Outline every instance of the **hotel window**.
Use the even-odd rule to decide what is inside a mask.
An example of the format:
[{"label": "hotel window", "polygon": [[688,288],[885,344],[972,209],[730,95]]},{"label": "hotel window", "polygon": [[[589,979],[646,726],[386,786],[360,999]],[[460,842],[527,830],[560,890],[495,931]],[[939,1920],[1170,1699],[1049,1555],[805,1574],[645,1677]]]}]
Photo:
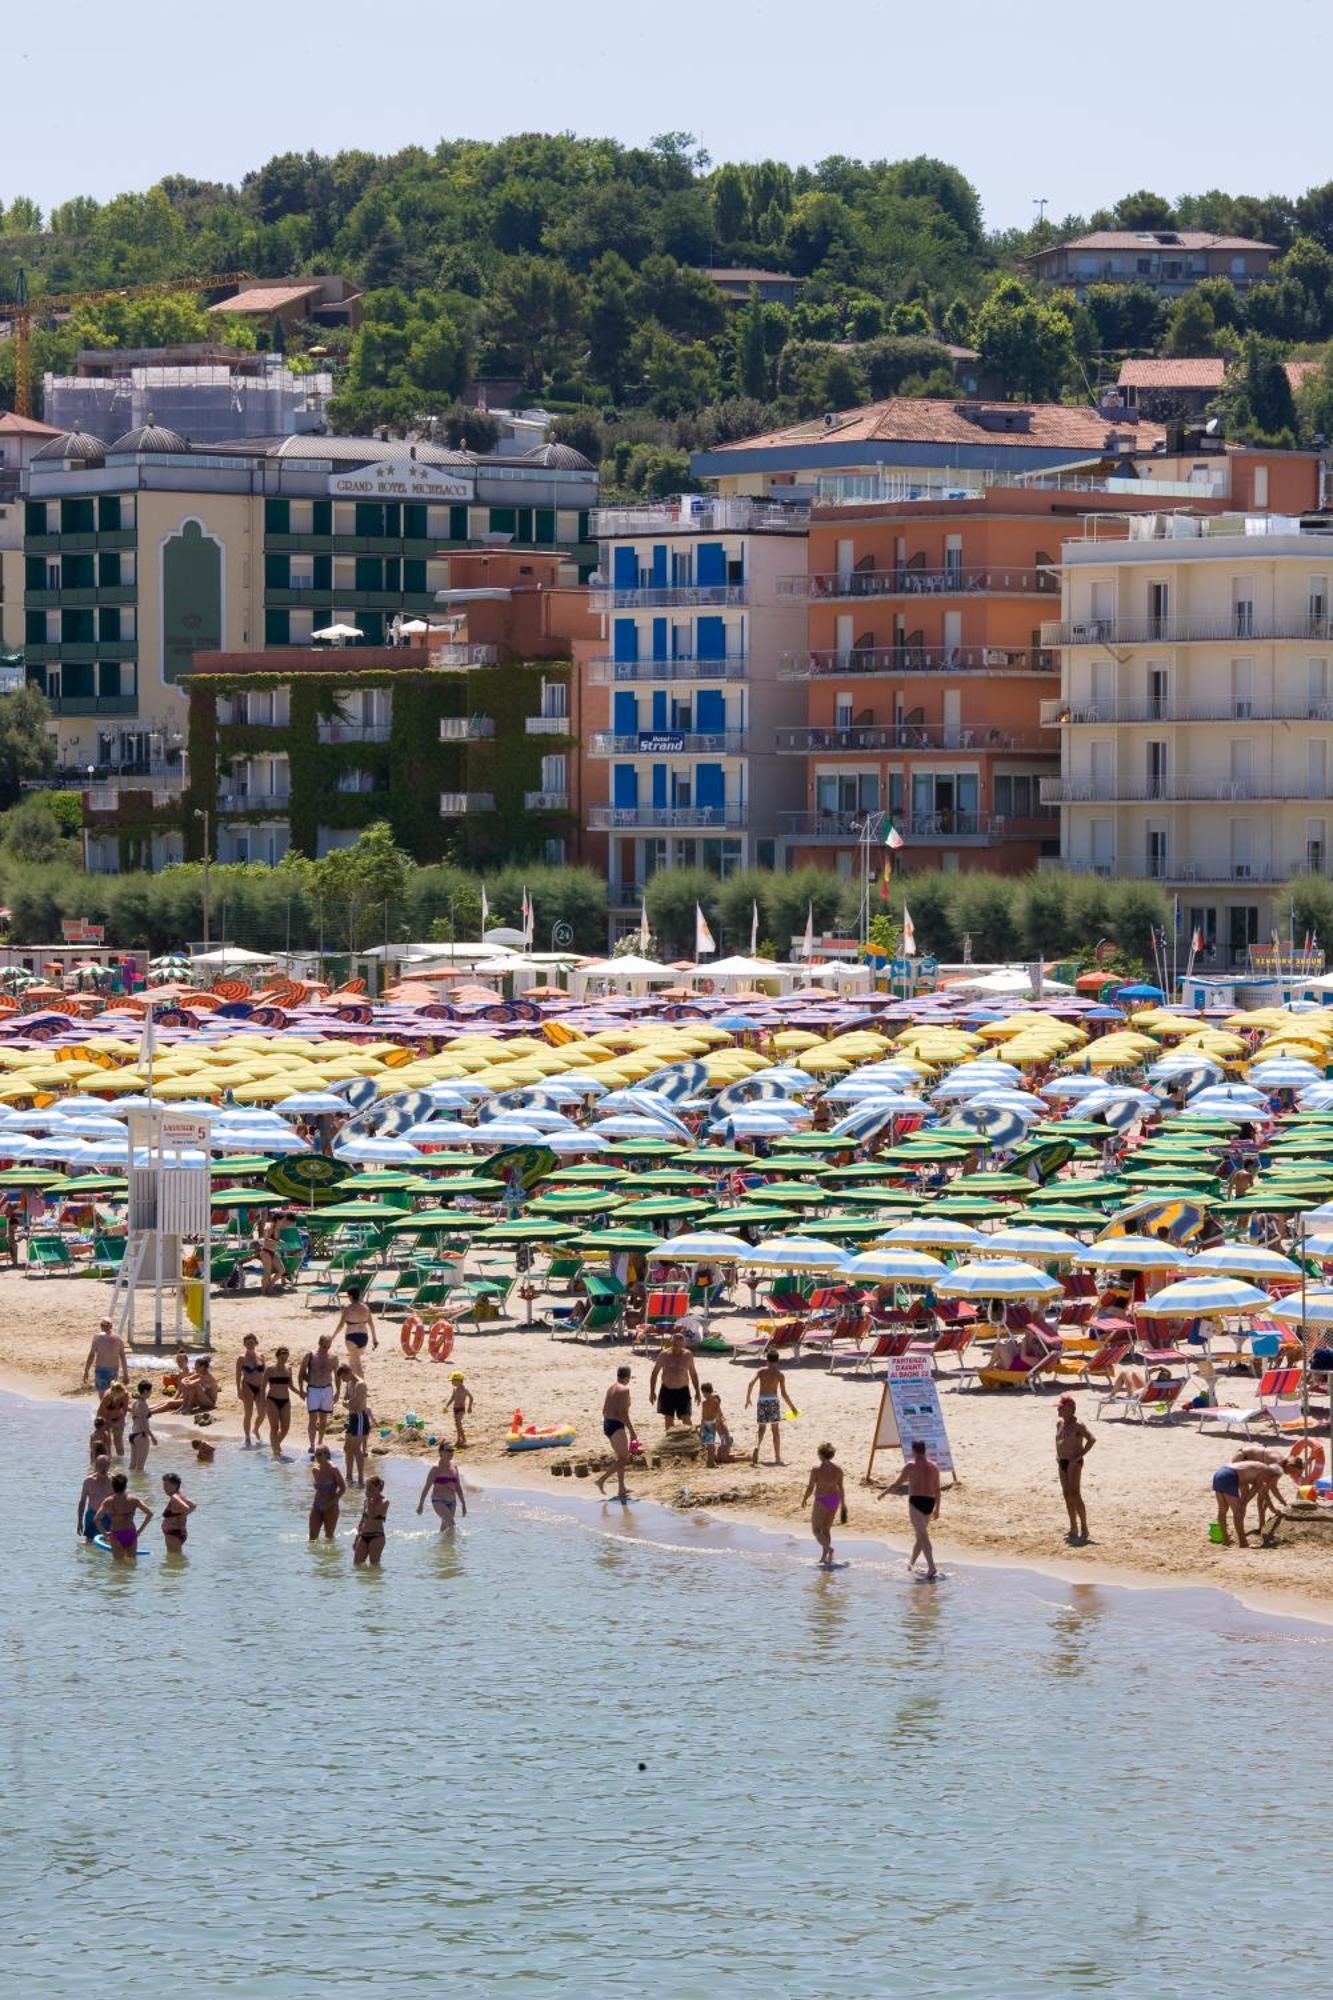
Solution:
[{"label": "hotel window", "polygon": [[565,794],[568,788],[568,777],[567,758],[564,753],[554,753],[543,757],[541,761],[541,791],[550,794]]},{"label": "hotel window", "polygon": [[1307,715],[1310,719],[1321,718],[1327,713],[1328,693],[1328,663],[1326,658],[1310,658],[1307,662]]},{"label": "hotel window", "polygon": [[1151,880],[1161,880],[1166,878],[1168,871],[1168,848],[1167,829],[1162,826],[1149,826],[1146,830],[1145,860],[1147,877]]},{"label": "hotel window", "polygon": [[340,793],[349,794],[369,793],[374,787],[373,774],[368,770],[362,768],[344,769],[339,775],[337,781],[337,788]]},{"label": "hotel window", "polygon": [[854,713],[854,698],[850,693],[838,692],[835,696],[835,711],[834,720],[836,728],[843,729],[851,727]]},{"label": "hotel window", "polygon": [[996,813],[1006,817],[1030,818],[1036,810],[1038,798],[1038,779],[1028,774],[996,774],[993,783],[993,805]]},{"label": "hotel window", "polygon": [[541,687],[541,703],[539,711],[541,718],[549,720],[567,720],[569,716],[569,687],[564,681],[550,682],[543,680]]},{"label": "hotel window", "polygon": [[1235,579],[1233,586],[1233,634],[1239,637],[1251,637],[1254,631],[1254,604],[1255,584],[1252,576]]},{"label": "hotel window", "polygon": [[1328,599],[1327,576],[1310,576],[1308,583],[1308,616],[1312,627],[1322,628],[1328,616]]}]

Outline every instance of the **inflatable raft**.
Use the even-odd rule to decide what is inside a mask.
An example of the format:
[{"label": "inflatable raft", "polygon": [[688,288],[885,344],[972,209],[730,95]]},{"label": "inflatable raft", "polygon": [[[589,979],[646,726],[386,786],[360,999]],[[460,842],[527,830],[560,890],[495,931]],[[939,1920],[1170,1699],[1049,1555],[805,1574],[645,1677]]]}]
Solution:
[{"label": "inflatable raft", "polygon": [[518,1451],[567,1446],[573,1443],[576,1433],[572,1425],[565,1424],[547,1427],[530,1425],[521,1430],[511,1430],[506,1439],[506,1448],[510,1451]]}]

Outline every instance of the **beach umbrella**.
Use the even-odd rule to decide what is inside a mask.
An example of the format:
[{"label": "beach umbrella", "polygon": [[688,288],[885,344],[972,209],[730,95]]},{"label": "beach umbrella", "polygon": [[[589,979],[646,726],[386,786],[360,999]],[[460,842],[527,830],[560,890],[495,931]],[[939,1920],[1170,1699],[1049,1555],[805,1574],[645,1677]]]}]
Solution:
[{"label": "beach umbrella", "polygon": [[649,1221],[678,1219],[688,1216],[696,1216],[705,1211],[712,1200],[706,1192],[695,1196],[651,1195],[645,1198],[627,1201],[618,1212],[616,1220],[636,1220]]},{"label": "beach umbrella", "polygon": [[1127,1234],[1126,1225],[1132,1222],[1140,1235],[1179,1244],[1191,1241],[1201,1234],[1206,1222],[1209,1208],[1218,1205],[1193,1198],[1172,1198],[1158,1195],[1140,1199],[1121,1209],[1113,1219],[1111,1235]]},{"label": "beach umbrella", "polygon": [[1110,1220],[1109,1216],[1095,1207],[1082,1208],[1072,1203],[1051,1202],[1039,1208],[1031,1207],[1024,1211],[1011,1213],[1005,1220],[1005,1230],[1030,1227],[1043,1229],[1058,1228],[1063,1231],[1103,1229]]},{"label": "beach umbrella", "polygon": [[904,1246],[896,1249],[884,1246],[847,1257],[842,1274],[850,1281],[867,1282],[878,1284],[911,1284],[932,1285],[948,1275],[948,1267],[937,1259]]},{"label": "beach umbrella", "polygon": [[1191,1272],[1201,1274],[1208,1272],[1271,1282],[1300,1277],[1300,1266],[1291,1259],[1265,1247],[1236,1242],[1218,1245],[1200,1252],[1192,1259]]},{"label": "beach umbrella", "polygon": [[753,1254],[751,1246],[738,1237],[718,1231],[688,1233],[669,1240],[663,1247],[663,1255],[675,1261],[702,1263],[736,1263],[749,1261]]},{"label": "beach umbrella", "polygon": [[801,1224],[804,1218],[800,1210],[783,1208],[776,1205],[767,1206],[742,1204],[731,1208],[710,1209],[699,1218],[701,1226],[713,1227],[729,1231],[745,1227],[771,1228],[778,1223]]},{"label": "beach umbrella", "polygon": [[1333,1290],[1321,1289],[1309,1289],[1303,1294],[1292,1294],[1271,1307],[1273,1317],[1290,1324],[1321,1327],[1333,1326]]},{"label": "beach umbrella", "polygon": [[885,1230],[881,1239],[885,1244],[902,1244],[916,1248],[955,1250],[975,1248],[982,1240],[980,1233],[959,1221],[935,1215],[895,1223]]},{"label": "beach umbrella", "polygon": [[1189,1255],[1177,1246],[1150,1238],[1124,1236],[1103,1238],[1080,1250],[1072,1260],[1081,1268],[1145,1272],[1177,1271],[1189,1262]]},{"label": "beach umbrella", "polygon": [[496,1223],[477,1233],[474,1240],[477,1244],[496,1243],[520,1244],[529,1242],[562,1241],[569,1237],[576,1226],[571,1223],[562,1223],[553,1219],[517,1219],[511,1222]]},{"label": "beach umbrella", "polygon": [[1289,1057],[1267,1059],[1252,1064],[1247,1073],[1247,1080],[1267,1090],[1272,1088],[1301,1090],[1310,1085],[1323,1081],[1323,1070],[1308,1060]]},{"label": "beach umbrella", "polygon": [[349,1108],[346,1102],[329,1092],[319,1090],[297,1091],[278,1100],[275,1107],[283,1118],[329,1114],[347,1116]]},{"label": "beach umbrella", "polygon": [[821,1239],[793,1236],[770,1238],[761,1242],[746,1254],[743,1262],[770,1270],[823,1272],[842,1271],[845,1261],[845,1253],[835,1245]]},{"label": "beach umbrella", "polygon": [[1061,1294],[1060,1284],[1032,1265],[1020,1261],[965,1264],[950,1272],[935,1287],[940,1297],[1000,1299],[1011,1301],[1052,1298]]},{"label": "beach umbrella", "polygon": [[344,1161],[357,1164],[409,1164],[419,1167],[429,1163],[415,1146],[400,1138],[354,1138],[336,1146],[336,1157]]},{"label": "beach umbrella", "polygon": [[1008,1225],[989,1237],[983,1236],[976,1247],[978,1253],[993,1254],[1039,1262],[1062,1261],[1079,1256],[1084,1247],[1075,1237],[1044,1226]]},{"label": "beach umbrella", "polygon": [[1012,1108],[966,1103],[954,1115],[954,1124],[972,1129],[989,1146],[1000,1149],[1013,1145],[1024,1137],[1029,1119]]},{"label": "beach umbrella", "polygon": [[1158,1317],[1198,1316],[1217,1317],[1234,1316],[1270,1306],[1268,1294],[1260,1288],[1225,1274],[1191,1276],[1166,1286],[1136,1308],[1140,1315]]},{"label": "beach umbrella", "polygon": [[[572,1239],[571,1247],[581,1252],[612,1252],[661,1251],[663,1240],[650,1230],[622,1228],[618,1224],[600,1232],[580,1235]],[[483,1237],[480,1241],[490,1240]]]}]

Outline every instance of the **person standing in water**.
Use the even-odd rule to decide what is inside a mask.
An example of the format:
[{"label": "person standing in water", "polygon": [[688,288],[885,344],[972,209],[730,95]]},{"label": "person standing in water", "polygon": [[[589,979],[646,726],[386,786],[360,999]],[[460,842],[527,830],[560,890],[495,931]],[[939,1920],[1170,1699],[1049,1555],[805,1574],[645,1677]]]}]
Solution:
[{"label": "person standing in water", "polygon": [[307,1352],[300,1365],[299,1386],[304,1394],[308,1417],[309,1452],[312,1457],[324,1440],[329,1415],[333,1411],[335,1396],[335,1363],[331,1349],[332,1335],[323,1334],[318,1337],[316,1348]]},{"label": "person standing in water", "polygon": [[380,1565],[385,1543],[387,1514],[390,1502],[384,1492],[384,1483],[381,1477],[374,1475],[366,1482],[361,1516],[354,1542],[354,1565],[360,1567],[369,1564],[377,1569]]},{"label": "person standing in water", "polygon": [[89,1370],[93,1369],[94,1387],[99,1394],[103,1394],[117,1378],[128,1385],[127,1349],[124,1340],[114,1332],[112,1321],[104,1317],[99,1324],[99,1330],[93,1337],[83,1369],[82,1386],[87,1386]]},{"label": "person standing in water", "polygon": [[329,1447],[321,1445],[315,1449],[311,1472],[313,1489],[309,1518],[309,1541],[317,1541],[322,1531],[326,1540],[332,1540],[338,1524],[341,1499],[347,1490],[347,1483],[343,1475],[333,1463]]},{"label": "person standing in water", "polygon": [[180,1475],[170,1473],[163,1475],[162,1484],[166,1497],[161,1524],[167,1554],[182,1554],[187,1538],[187,1519],[196,1509],[196,1505],[183,1494]]},{"label": "person standing in water", "polygon": [[90,1543],[101,1529],[104,1510],[113,1490],[109,1456],[99,1453],[81,1486],[77,1506],[77,1531]]},{"label": "person standing in water", "polygon": [[129,1492],[127,1476],[122,1472],[112,1477],[112,1491],[106,1502],[103,1512],[108,1518],[106,1538],[114,1558],[118,1561],[130,1560],[135,1556],[140,1532],[138,1517],[142,1515],[142,1525],[145,1529],[153,1518],[153,1513],[142,1500]]},{"label": "person standing in water", "polygon": [[345,1401],[347,1414],[344,1441],[346,1477],[349,1487],[366,1487],[365,1466],[368,1439],[375,1417],[368,1404],[368,1384],[345,1363],[339,1365],[337,1372],[338,1387]]},{"label": "person standing in water", "polygon": [[373,1314],[363,1300],[363,1284],[354,1280],[347,1287],[347,1304],[342,1310],[330,1338],[334,1340],[342,1333],[346,1344],[347,1362],[354,1374],[363,1376],[365,1351],[368,1345],[377,1349],[378,1343]]},{"label": "person standing in water", "polygon": [[429,1497],[439,1520],[442,1534],[454,1531],[456,1510],[460,1507],[465,1518],[468,1510],[461,1478],[454,1464],[454,1447],[447,1442],[440,1442],[437,1461],[428,1471],[416,1509],[418,1516],[424,1512],[425,1500]]},{"label": "person standing in water", "polygon": [[96,1414],[97,1419],[105,1423],[112,1439],[115,1456],[124,1457],[125,1423],[130,1410],[130,1399],[128,1389],[124,1382],[117,1380],[105,1391],[100,1400]]},{"label": "person standing in water", "polygon": [[281,1448],[289,1432],[291,1421],[292,1377],[290,1362],[290,1351],[285,1345],[276,1349],[274,1363],[266,1368],[263,1383],[263,1409],[268,1421],[272,1456],[280,1460],[284,1455]]},{"label": "person standing in water", "polygon": [[241,1407],[245,1448],[260,1444],[263,1413],[264,1379],[267,1365],[258,1345],[257,1335],[246,1334],[235,1368],[235,1384]]},{"label": "person standing in water", "polygon": [[617,1479],[617,1500],[627,1504],[629,1499],[625,1484],[625,1472],[629,1461],[631,1444],[638,1441],[630,1411],[631,1393],[631,1369],[623,1364],[617,1370],[615,1383],[605,1393],[603,1409],[603,1430],[615,1457],[614,1467],[600,1476],[596,1482],[599,1491],[604,1493],[607,1480],[614,1474]]},{"label": "person standing in water", "polygon": [[1056,1454],[1059,1479],[1069,1518],[1069,1542],[1083,1544],[1089,1540],[1089,1530],[1081,1483],[1084,1459],[1096,1443],[1094,1436],[1077,1417],[1074,1397],[1063,1394],[1057,1404]]},{"label": "person standing in water", "polygon": [[803,1498],[803,1504],[812,1500],[811,1528],[821,1551],[818,1566],[832,1568],[834,1560],[831,1536],[835,1518],[841,1512],[845,1518],[844,1473],[835,1460],[835,1447],[829,1442],[818,1446],[818,1461],[810,1472]]},{"label": "person standing in water", "polygon": [[151,1411],[149,1400],[151,1385],[148,1381],[139,1381],[130,1411],[130,1443],[129,1466],[131,1471],[143,1471],[146,1467],[149,1449],[157,1441],[151,1429]]},{"label": "person standing in water", "polygon": [[897,1481],[880,1496],[906,1492],[915,1541],[906,1567],[912,1571],[919,1557],[924,1557],[926,1564],[926,1580],[935,1580],[937,1573],[928,1523],[938,1512],[941,1490],[939,1465],[928,1455],[925,1441],[917,1440],[912,1443],[911,1453]]}]

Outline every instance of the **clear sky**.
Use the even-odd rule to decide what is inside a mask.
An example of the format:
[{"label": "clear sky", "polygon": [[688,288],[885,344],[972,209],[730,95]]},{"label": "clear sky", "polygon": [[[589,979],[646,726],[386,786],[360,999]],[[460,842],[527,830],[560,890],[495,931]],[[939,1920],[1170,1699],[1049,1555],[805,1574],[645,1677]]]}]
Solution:
[{"label": "clear sky", "polygon": [[174,172],[233,183],[278,151],[363,148],[383,153],[448,137],[494,138],[524,130],[571,131],[641,143],[662,130],[691,130],[717,160],[772,156],[800,164],[838,153],[874,159],[930,153],[958,165],[978,186],[988,226],[1026,225],[1042,195],[1053,218],[1088,211],[1134,189],[1295,194],[1333,176],[1326,106],[1330,0],[1290,0],[1270,12],[1239,0],[1125,0],[1104,9],[1039,0],[761,0],[629,0],[617,11],[528,0],[340,0],[218,8],[153,0],[115,8],[102,0],[69,0],[52,11],[15,6],[7,23],[0,201],[25,192],[47,206],[82,191],[103,198]]}]

